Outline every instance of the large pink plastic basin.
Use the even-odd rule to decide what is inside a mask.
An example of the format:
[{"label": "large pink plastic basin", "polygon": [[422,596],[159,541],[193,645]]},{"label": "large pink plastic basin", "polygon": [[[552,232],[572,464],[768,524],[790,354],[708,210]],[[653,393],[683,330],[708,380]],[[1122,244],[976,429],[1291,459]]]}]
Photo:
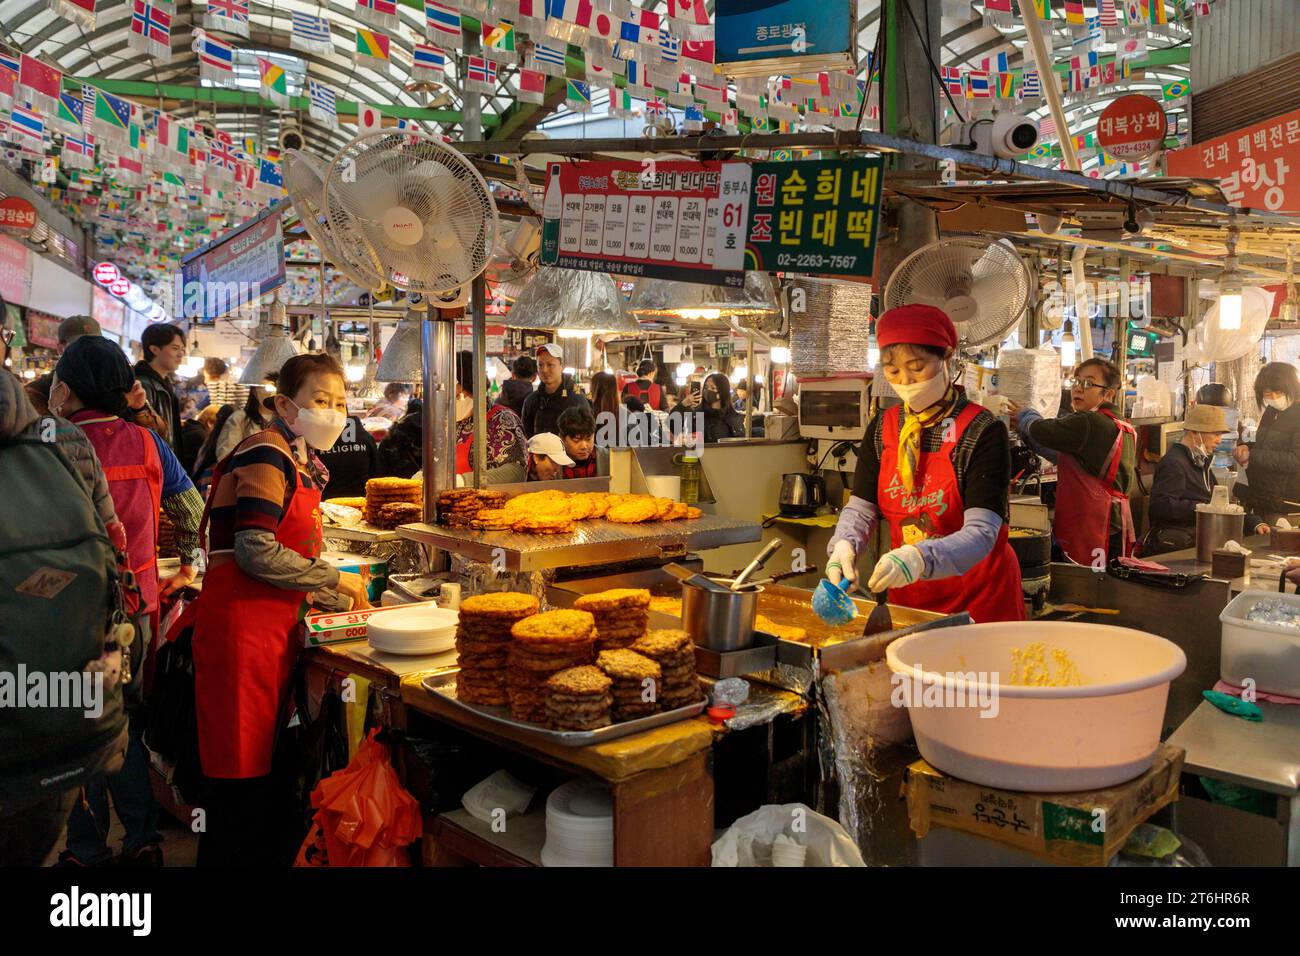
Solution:
[{"label": "large pink plastic basin", "polygon": [[[1117,785],[1148,770],[1158,747],[1170,682],[1186,669],[1184,651],[1166,639],[1128,628],[1072,622],[1016,622],[976,624],[931,630],[900,638],[887,648],[887,661],[896,681],[905,681],[913,693],[908,708],[917,746],[929,764],[957,778],[1002,789],[1043,792],[1088,790]],[[1078,667],[1085,685],[1076,687],[1030,687],[1005,684],[1012,672],[1012,649],[1043,641],[1049,649],[1064,650]],[[949,706],[964,701],[975,701],[977,706]],[[985,695],[979,696],[981,673]]]}]

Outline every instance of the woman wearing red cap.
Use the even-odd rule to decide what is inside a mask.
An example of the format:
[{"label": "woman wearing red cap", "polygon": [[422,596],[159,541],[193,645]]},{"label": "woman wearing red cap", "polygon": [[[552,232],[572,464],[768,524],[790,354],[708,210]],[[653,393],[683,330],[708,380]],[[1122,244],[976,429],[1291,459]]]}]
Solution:
[{"label": "woman wearing red cap", "polygon": [[860,448],[853,489],[830,543],[827,576],[834,583],[858,579],[856,562],[881,517],[889,524],[891,550],[879,557],[867,585],[872,592],[889,591],[893,603],[944,613],[968,611],[976,622],[1023,620],[1025,615],[1018,562],[1008,543],[1009,440],[1005,426],[986,409],[967,400],[962,389],[953,383],[948,367],[957,347],[957,334],[947,314],[932,306],[910,305],[888,310],[877,322],[877,336],[885,378],[904,402],[874,417]]}]

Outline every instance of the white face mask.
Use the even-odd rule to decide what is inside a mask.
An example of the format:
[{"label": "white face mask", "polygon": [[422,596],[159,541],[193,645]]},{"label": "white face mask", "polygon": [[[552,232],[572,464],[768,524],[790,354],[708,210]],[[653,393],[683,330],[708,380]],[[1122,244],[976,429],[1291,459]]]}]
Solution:
[{"label": "white face mask", "polygon": [[1265,399],[1265,405],[1280,412],[1285,411],[1291,406],[1292,402],[1285,397],[1272,397]]},{"label": "white face mask", "polygon": [[295,421],[288,425],[294,434],[304,438],[308,445],[318,450],[329,450],[340,436],[346,423],[346,415],[341,411],[335,409],[303,408],[293,403],[299,410]]},{"label": "white face mask", "polygon": [[909,384],[891,384],[893,389],[906,403],[909,409],[915,412],[922,411],[939,401],[945,393],[949,384],[948,371],[945,365],[937,375],[927,381]]},{"label": "white face mask", "polygon": [[462,421],[471,416],[473,412],[473,398],[470,396],[459,396],[456,402],[456,421]]}]

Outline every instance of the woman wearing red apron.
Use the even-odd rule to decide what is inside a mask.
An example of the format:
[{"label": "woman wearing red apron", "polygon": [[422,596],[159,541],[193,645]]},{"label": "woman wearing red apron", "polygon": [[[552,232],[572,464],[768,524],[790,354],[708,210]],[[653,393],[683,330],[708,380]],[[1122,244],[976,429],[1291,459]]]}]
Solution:
[{"label": "woman wearing red apron", "polygon": [[1019,434],[1034,451],[1059,465],[1053,526],[1056,543],[1063,556],[1076,563],[1103,569],[1110,558],[1132,554],[1135,536],[1128,498],[1136,481],[1136,434],[1115,403],[1121,381],[1119,370],[1105,359],[1092,358],[1077,365],[1071,385],[1071,414],[1045,421],[1035,410],[1010,405]]},{"label": "woman wearing red apron", "polygon": [[828,549],[827,577],[834,583],[858,579],[857,560],[882,516],[889,526],[891,549],[877,560],[867,585],[872,592],[888,591],[891,603],[943,613],[967,611],[976,622],[1023,620],[1025,615],[1018,562],[1008,543],[1009,441],[1005,427],[987,410],[967,400],[962,389],[951,382],[948,365],[957,347],[957,333],[947,314],[932,306],[910,305],[889,310],[877,321],[877,338],[885,377],[904,402],[874,417],[861,444],[851,499],[842,511]]},{"label": "woman wearing red apron", "polygon": [[272,751],[281,723],[300,646],[297,625],[308,604],[333,611],[368,606],[363,585],[355,575],[342,574],[319,559],[321,547],[320,491],[328,477],[311,449],[328,449],[335,443],[347,418],[343,373],[338,363],[327,355],[299,355],[288,360],[280,371],[277,394],[265,402],[276,414],[270,427],[243,440],[215,469],[203,524],[209,559],[201,595],[192,608],[196,708],[207,817],[197,860],[202,865],[242,865],[277,862],[277,809],[284,805],[271,776]]}]

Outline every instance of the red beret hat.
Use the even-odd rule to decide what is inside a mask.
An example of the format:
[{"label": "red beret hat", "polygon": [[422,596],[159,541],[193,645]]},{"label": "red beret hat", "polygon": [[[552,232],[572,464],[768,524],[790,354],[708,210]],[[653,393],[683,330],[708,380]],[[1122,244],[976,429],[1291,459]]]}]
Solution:
[{"label": "red beret hat", "polygon": [[941,348],[956,348],[958,339],[954,325],[946,313],[937,307],[920,304],[910,304],[889,309],[878,318],[876,325],[877,346],[881,348],[897,344],[929,345]]}]

